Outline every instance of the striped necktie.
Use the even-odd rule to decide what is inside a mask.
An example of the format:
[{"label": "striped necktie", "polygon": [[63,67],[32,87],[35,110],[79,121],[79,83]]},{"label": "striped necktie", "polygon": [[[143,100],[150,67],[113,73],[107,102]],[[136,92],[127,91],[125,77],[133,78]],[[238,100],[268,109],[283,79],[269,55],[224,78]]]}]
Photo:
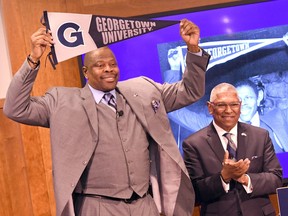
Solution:
[{"label": "striped necktie", "polygon": [[234,159],[235,161],[236,157],[236,152],[237,148],[236,145],[231,138],[231,133],[226,133],[222,135],[228,140],[227,150],[229,153],[229,157],[230,159]]},{"label": "striped necktie", "polygon": [[109,92],[110,93],[105,93],[103,96],[104,99],[110,107],[112,107],[115,111],[116,113],[117,109],[117,105],[115,99],[115,97]]}]

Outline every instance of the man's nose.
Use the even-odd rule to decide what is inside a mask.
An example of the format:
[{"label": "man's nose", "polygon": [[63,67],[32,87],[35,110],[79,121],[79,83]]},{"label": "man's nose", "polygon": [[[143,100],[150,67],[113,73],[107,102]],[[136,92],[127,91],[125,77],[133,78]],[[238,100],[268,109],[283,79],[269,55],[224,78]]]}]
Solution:
[{"label": "man's nose", "polygon": [[106,64],[104,68],[105,71],[111,71],[112,69],[112,67],[108,64]]},{"label": "man's nose", "polygon": [[228,113],[232,112],[233,112],[233,111],[229,104],[228,103],[225,107],[225,112],[230,112]]}]

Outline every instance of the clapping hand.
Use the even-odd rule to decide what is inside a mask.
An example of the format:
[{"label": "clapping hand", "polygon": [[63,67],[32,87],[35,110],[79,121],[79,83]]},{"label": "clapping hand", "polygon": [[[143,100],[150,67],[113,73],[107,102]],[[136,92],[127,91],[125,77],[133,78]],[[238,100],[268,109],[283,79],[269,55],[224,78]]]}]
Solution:
[{"label": "clapping hand", "polygon": [[229,182],[232,178],[233,179],[243,184],[246,183],[245,174],[249,168],[250,164],[250,161],[247,157],[245,160],[241,159],[237,161],[236,161],[229,159],[229,155],[228,151],[225,151],[225,153],[222,165],[221,175],[223,179],[225,182]]}]

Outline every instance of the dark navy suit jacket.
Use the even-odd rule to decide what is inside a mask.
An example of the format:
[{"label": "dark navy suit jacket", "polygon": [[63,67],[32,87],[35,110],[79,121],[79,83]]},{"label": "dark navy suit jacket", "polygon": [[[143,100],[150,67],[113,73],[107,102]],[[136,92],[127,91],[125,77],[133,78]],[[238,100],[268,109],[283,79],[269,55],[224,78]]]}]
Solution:
[{"label": "dark navy suit jacket", "polygon": [[238,133],[237,160],[247,158],[251,160],[251,164],[247,173],[250,177],[253,188],[253,193],[247,194],[241,183],[236,183],[235,187],[227,193],[223,188],[220,176],[224,154],[224,150],[219,137],[212,123],[206,127],[185,139],[183,143],[184,160],[194,187],[196,194],[196,199],[201,205],[201,215],[226,215],[233,216],[239,215],[240,211],[245,216],[271,215],[275,215],[274,209],[269,199],[269,194],[275,193],[277,188],[282,185],[282,171],[274,150],[268,131],[264,129],[238,122]]}]

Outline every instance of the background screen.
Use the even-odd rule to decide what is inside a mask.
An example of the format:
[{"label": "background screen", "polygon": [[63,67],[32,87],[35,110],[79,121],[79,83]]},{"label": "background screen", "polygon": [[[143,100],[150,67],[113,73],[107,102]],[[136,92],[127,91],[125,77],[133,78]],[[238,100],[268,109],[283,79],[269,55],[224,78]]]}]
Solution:
[{"label": "background screen", "polygon": [[[207,113],[206,102],[209,98],[210,91],[216,85],[222,82],[227,82],[237,85],[241,81],[248,85],[247,81],[255,85],[254,89],[257,93],[257,115],[251,121],[268,130],[284,172],[284,178],[288,179],[288,56],[288,25],[287,0],[276,0],[214,9],[180,13],[175,12],[169,16],[161,16],[153,15],[152,19],[159,20],[180,20],[186,18],[200,26],[201,34],[200,46],[212,55],[206,77],[206,95],[198,102],[190,106],[169,114],[174,135],[181,152],[182,150],[182,141],[189,135],[210,123],[212,119]],[[147,76],[160,83],[178,81],[181,77],[182,71],[185,66],[183,59],[187,50],[179,34],[179,25],[174,25],[169,27],[114,44],[110,45],[116,56],[120,70],[120,81],[139,76]],[[249,93],[243,94],[242,101],[247,100],[246,118],[243,114],[243,120],[248,122],[249,112],[249,99],[252,104],[252,98]],[[173,63],[169,59],[179,59]],[[241,111],[244,112],[244,106]]]}]

